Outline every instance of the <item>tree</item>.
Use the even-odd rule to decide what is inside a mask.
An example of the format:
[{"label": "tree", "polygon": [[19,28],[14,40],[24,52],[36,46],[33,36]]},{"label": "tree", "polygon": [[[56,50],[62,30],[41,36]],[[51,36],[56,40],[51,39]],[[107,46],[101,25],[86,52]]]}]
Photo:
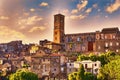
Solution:
[{"label": "tree", "polygon": [[38,76],[34,73],[31,72],[26,69],[24,69],[16,71],[16,73],[14,73],[9,76],[9,80],[38,80]]},{"label": "tree", "polygon": [[112,51],[109,51],[105,53],[101,53],[99,56],[98,60],[101,62],[102,66],[103,66],[108,63],[112,60],[114,60],[118,57],[115,57],[120,55],[116,55],[116,53]]},{"label": "tree", "polygon": [[120,59],[115,59],[117,60],[114,60],[109,63],[105,65],[103,65],[105,66],[101,68],[100,71],[100,72],[97,77],[98,79],[99,80],[120,80]]},{"label": "tree", "polygon": [[102,66],[103,66],[108,63],[108,59],[106,55],[107,54],[101,53],[99,56],[98,60],[100,61]]},{"label": "tree", "polygon": [[78,72],[74,72],[68,75],[68,80],[84,80],[84,73],[85,71],[83,65],[81,64],[79,69]]},{"label": "tree", "polygon": [[89,60],[89,57],[85,55],[79,55],[77,59],[77,61]]},{"label": "tree", "polygon": [[83,65],[81,64],[79,69],[78,72],[77,76],[77,80],[84,80],[84,73],[85,71]]},{"label": "tree", "polygon": [[89,72],[85,72],[84,76],[85,74],[84,80],[97,80],[94,78],[96,78],[93,74]]},{"label": "tree", "polygon": [[97,76],[97,80],[104,80],[105,76],[104,73],[101,73],[103,72],[102,69],[99,70],[100,72]]},{"label": "tree", "polygon": [[76,80],[76,77],[78,72],[74,72],[68,75],[68,80]]},{"label": "tree", "polygon": [[98,56],[92,53],[89,55],[90,60],[95,61],[97,61],[98,60]]},{"label": "tree", "polygon": [[115,56],[116,54],[116,53],[112,51],[108,51],[107,53],[106,51],[106,55],[107,57],[111,56]]},{"label": "tree", "polygon": [[102,66],[103,66],[109,62],[110,62],[112,58],[113,60],[116,55],[116,53],[112,51],[109,51],[105,53],[101,53],[100,55],[96,55],[93,53],[92,53],[88,55],[79,55],[77,59],[77,61],[89,60],[93,61],[97,61],[97,60],[101,62]]}]

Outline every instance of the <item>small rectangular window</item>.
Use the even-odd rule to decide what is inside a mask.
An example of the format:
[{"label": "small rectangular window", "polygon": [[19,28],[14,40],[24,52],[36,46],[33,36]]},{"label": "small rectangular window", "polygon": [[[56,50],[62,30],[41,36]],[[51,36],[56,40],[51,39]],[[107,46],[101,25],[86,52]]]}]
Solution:
[{"label": "small rectangular window", "polygon": [[116,42],[116,45],[119,46],[119,42]]},{"label": "small rectangular window", "polygon": [[102,33],[101,35],[101,39],[104,39],[104,35]]},{"label": "small rectangular window", "polygon": [[107,39],[107,36],[105,36],[105,39]]},{"label": "small rectangular window", "polygon": [[98,47],[99,51],[101,48],[100,44]]},{"label": "small rectangular window", "polygon": [[97,64],[94,65],[97,66]]},{"label": "small rectangular window", "polygon": [[112,44],[114,43],[110,42],[110,46],[114,45]]},{"label": "small rectangular window", "polygon": [[119,52],[118,48],[117,50],[116,48],[116,52]]},{"label": "small rectangular window", "polygon": [[106,41],[105,46],[106,47],[108,47],[108,43]]},{"label": "small rectangular window", "polygon": [[115,35],[113,35],[113,39],[115,39]]},{"label": "small rectangular window", "polygon": [[81,39],[79,36],[77,39],[78,42],[82,40]]},{"label": "small rectangular window", "polygon": [[108,52],[108,49],[106,49],[105,52]]}]

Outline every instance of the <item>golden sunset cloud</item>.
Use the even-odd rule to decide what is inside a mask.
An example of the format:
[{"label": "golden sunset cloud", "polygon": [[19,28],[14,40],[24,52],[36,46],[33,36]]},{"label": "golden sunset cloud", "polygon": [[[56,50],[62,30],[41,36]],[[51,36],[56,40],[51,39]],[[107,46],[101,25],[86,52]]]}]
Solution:
[{"label": "golden sunset cloud", "polygon": [[120,7],[120,0],[115,0],[115,3],[112,4],[106,8],[106,11],[109,13],[111,13],[118,10]]},{"label": "golden sunset cloud", "polygon": [[39,5],[43,7],[49,6],[48,5],[48,3],[47,2],[43,2]]}]

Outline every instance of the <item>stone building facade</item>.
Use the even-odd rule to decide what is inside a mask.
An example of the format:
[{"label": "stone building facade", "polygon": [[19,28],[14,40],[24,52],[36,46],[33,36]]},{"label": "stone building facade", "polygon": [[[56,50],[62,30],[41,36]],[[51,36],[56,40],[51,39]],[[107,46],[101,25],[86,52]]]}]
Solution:
[{"label": "stone building facade", "polygon": [[49,79],[47,78],[54,79],[61,79],[59,78],[64,79],[65,79],[67,75],[66,74],[66,64],[67,60],[65,56],[64,55],[55,53],[51,54],[45,54],[43,53],[39,54],[39,53],[31,57],[31,61],[30,65],[31,65],[30,69],[31,71],[36,73],[37,75],[38,73],[38,77],[44,79]]},{"label": "stone building facade", "polygon": [[64,41],[64,15],[60,14],[56,14],[58,15],[54,15],[54,42],[57,43],[63,43]]},{"label": "stone building facade", "polygon": [[119,52],[120,48],[120,32],[118,28],[105,28],[100,32],[96,32],[96,38],[95,42],[96,46],[95,44],[96,50],[96,51],[101,52],[106,52],[110,50],[115,52]]},{"label": "stone building facade", "polygon": [[64,41],[65,45],[66,51],[78,52],[82,52],[93,51],[96,49],[94,48],[95,42],[95,33],[82,33],[78,34],[66,34],[65,37],[65,43]]},{"label": "stone building facade", "polygon": [[111,51],[119,52],[120,48],[120,32],[118,28],[117,27],[113,28],[103,28],[102,31],[91,32],[89,33],[90,32],[85,33],[69,34],[65,34],[64,31],[64,22],[65,24],[64,20],[65,16],[61,14],[56,14],[54,17],[54,40],[52,40],[56,43],[60,44],[61,45],[62,43],[62,48],[60,49],[63,49],[67,51],[68,52],[106,52],[110,50]]}]

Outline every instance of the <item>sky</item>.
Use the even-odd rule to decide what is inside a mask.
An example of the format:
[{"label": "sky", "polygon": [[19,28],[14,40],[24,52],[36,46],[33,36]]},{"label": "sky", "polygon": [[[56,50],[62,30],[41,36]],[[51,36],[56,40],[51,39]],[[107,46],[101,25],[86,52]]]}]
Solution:
[{"label": "sky", "polygon": [[24,44],[25,43],[39,43],[39,40],[49,39],[47,40],[53,41],[53,32],[54,24],[53,26],[54,20],[54,15],[60,13],[64,15],[65,15],[65,34],[77,33],[94,32],[100,30],[100,32],[103,28],[116,27],[120,28],[120,0],[0,0],[0,43],[4,43],[9,42],[15,40],[22,40]]}]

